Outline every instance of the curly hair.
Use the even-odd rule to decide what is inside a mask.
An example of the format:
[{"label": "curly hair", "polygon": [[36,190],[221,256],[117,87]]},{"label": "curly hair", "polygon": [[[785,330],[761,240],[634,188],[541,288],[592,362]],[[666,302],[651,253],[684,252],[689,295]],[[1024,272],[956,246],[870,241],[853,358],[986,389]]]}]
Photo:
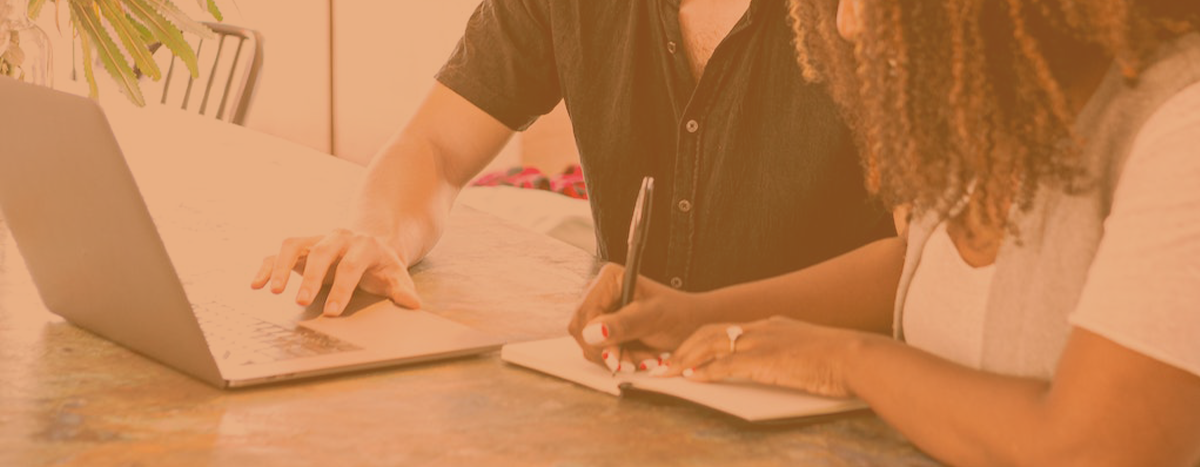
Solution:
[{"label": "curly hair", "polygon": [[[858,137],[868,190],[889,206],[909,206],[918,212],[933,209],[966,227],[968,233],[1004,231],[1012,204],[1028,211],[1038,187],[1046,185],[1067,191],[1085,189],[1088,181],[1080,179],[1080,136],[1072,132],[1075,114],[1064,92],[1062,57],[1089,56],[1114,60],[1129,82],[1134,81],[1160,43],[1200,28],[1200,0],[945,0],[866,0],[860,12],[863,28],[853,44],[840,37],[835,26],[838,0],[791,0],[790,11],[799,60],[807,80],[826,83]],[[967,200],[962,216],[952,216],[949,207],[962,198]]]}]

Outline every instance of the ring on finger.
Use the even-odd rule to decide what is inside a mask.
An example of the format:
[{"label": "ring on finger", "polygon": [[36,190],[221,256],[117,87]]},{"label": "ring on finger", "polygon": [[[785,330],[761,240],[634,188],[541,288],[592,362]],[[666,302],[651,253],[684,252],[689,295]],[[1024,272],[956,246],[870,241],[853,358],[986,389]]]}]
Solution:
[{"label": "ring on finger", "polygon": [[736,347],[738,338],[745,332],[740,326],[736,325],[732,325],[726,329],[726,333],[729,339],[730,343],[730,352],[731,354],[736,352]]}]

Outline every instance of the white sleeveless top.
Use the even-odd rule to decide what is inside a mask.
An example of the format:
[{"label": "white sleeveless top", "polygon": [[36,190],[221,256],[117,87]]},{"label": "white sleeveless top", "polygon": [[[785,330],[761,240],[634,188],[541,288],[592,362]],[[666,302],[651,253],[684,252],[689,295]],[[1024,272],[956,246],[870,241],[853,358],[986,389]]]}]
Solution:
[{"label": "white sleeveless top", "polygon": [[[1095,262],[1084,273],[1086,278],[1077,308],[1057,319],[1094,332],[1132,350],[1200,376],[1200,83],[1195,83],[1172,96],[1155,111],[1138,133],[1112,199],[1112,214],[1105,220],[1103,238]],[[988,317],[995,276],[996,265],[975,269],[964,261],[946,231],[945,221],[934,227],[916,259],[906,294],[902,297],[901,336],[908,344],[969,367],[996,370],[987,357],[987,339],[996,337],[991,327],[1016,317]],[[1058,351],[1046,344],[1041,357],[1046,363],[1026,367],[1043,370],[1000,371],[1025,376],[1050,377]],[[1000,342],[999,346],[1020,344],[1016,342]]]},{"label": "white sleeveless top", "polygon": [[991,282],[995,271],[995,264],[979,268],[973,267],[963,260],[946,229],[946,223],[942,222],[936,227],[925,247],[920,265],[910,284],[904,307],[908,312],[904,314],[902,321],[907,342],[913,346],[963,365],[975,368],[981,368],[986,310]]}]

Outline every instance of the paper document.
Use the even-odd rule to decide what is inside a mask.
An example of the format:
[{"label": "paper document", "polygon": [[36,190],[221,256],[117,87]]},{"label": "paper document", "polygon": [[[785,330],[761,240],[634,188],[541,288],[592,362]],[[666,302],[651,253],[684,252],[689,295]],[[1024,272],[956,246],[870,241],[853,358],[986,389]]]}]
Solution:
[{"label": "paper document", "polygon": [[618,373],[614,378],[608,370],[583,358],[576,342],[570,337],[504,345],[500,356],[506,362],[529,368],[613,395],[621,395],[621,383],[629,383],[638,390],[658,393],[686,400],[753,422],[777,421],[838,413],[866,408],[864,403],[855,399],[834,399],[815,396],[798,391],[755,384],[727,383],[697,383],[680,377],[662,378],[650,376],[644,372],[630,374]]}]

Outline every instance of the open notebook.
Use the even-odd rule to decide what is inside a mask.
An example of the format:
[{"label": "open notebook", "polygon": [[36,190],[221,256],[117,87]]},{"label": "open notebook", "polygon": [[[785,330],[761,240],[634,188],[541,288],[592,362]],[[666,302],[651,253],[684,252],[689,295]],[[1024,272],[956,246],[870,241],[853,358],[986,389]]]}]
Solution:
[{"label": "open notebook", "polygon": [[796,391],[753,384],[715,383],[698,383],[679,378],[660,378],[641,373],[628,374],[618,373],[614,378],[609,371],[583,358],[575,341],[569,337],[505,345],[500,355],[504,361],[552,375],[612,395],[621,395],[623,383],[627,383],[635,390],[662,394],[690,401],[755,423],[788,421],[810,417],[827,415],[867,408],[864,403],[855,399],[834,399],[819,397]]}]

